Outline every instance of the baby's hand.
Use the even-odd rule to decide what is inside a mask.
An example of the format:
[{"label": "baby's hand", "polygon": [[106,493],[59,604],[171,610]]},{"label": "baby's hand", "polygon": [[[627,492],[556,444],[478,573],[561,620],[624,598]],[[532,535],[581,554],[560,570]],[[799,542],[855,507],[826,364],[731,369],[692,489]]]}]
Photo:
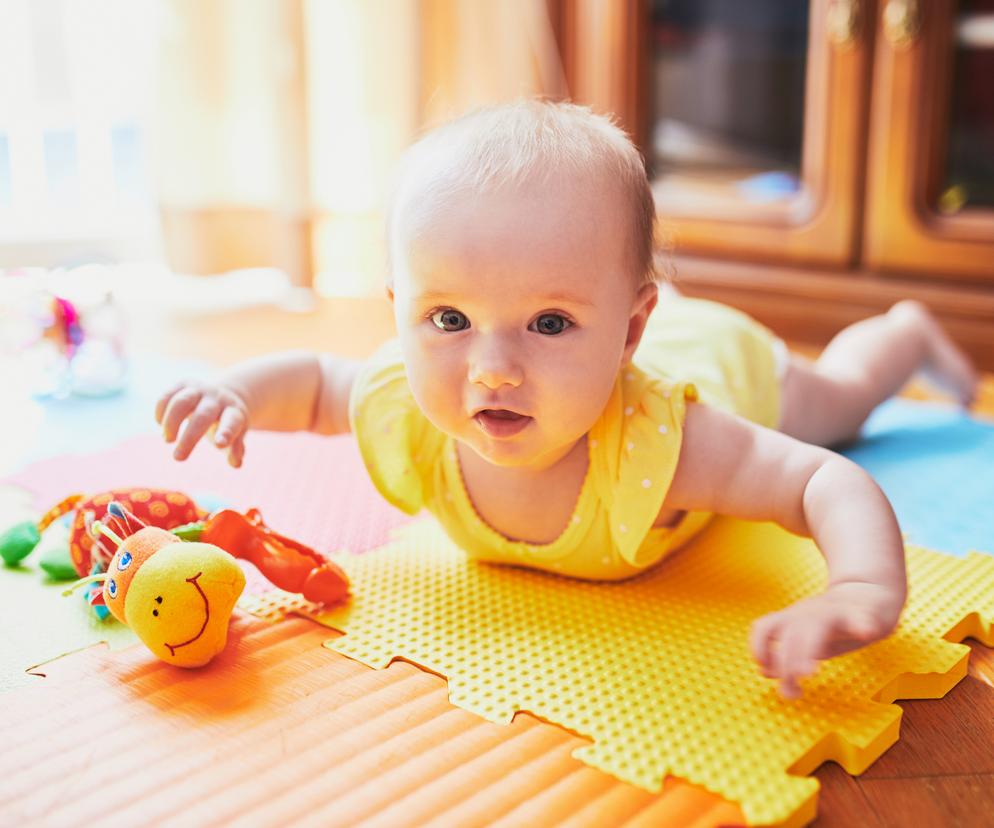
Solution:
[{"label": "baby's hand", "polygon": [[248,407],[242,396],[231,388],[221,385],[182,382],[174,386],[157,401],[155,412],[156,420],[162,425],[165,441],[172,442],[180,435],[172,456],[177,460],[185,460],[196,444],[209,430],[213,430],[213,442],[219,448],[228,450],[228,463],[234,467],[240,467],[244,453],[244,436],[248,427]]},{"label": "baby's hand", "polygon": [[799,679],[813,673],[817,667],[817,662],[867,645],[885,637],[896,627],[904,599],[889,586],[864,582],[844,582],[833,585],[826,591],[759,619],[753,625],[750,637],[751,649],[764,675],[769,678],[779,678],[782,695],[787,698],[800,697]]}]

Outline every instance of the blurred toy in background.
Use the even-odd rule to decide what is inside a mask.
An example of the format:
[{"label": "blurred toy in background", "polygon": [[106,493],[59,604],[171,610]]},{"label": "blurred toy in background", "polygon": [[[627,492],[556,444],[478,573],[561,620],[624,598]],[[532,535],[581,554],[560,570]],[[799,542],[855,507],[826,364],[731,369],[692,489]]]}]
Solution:
[{"label": "blurred toy in background", "polygon": [[105,293],[82,310],[65,297],[50,296],[49,314],[37,317],[42,340],[35,347],[45,347],[41,344],[46,341],[54,346],[52,354],[42,357],[49,367],[40,377],[36,395],[62,397],[72,394],[83,396],[107,396],[119,393],[125,387],[127,376],[123,339],[123,321],[111,293]]},{"label": "blurred toy in background", "polygon": [[76,351],[83,341],[83,334],[79,319],[79,315],[74,305],[68,300],[54,295],[51,299],[51,321],[41,329],[43,337],[53,342],[58,350],[71,360]]},{"label": "blurred toy in background", "polygon": [[73,272],[50,272],[38,269],[24,269],[13,271],[0,271],[0,330],[0,350],[12,352],[21,364],[21,374],[26,377],[33,396],[63,398],[70,395],[107,396],[118,393],[124,388],[127,380],[127,361],[125,355],[123,317],[111,291],[97,280],[73,278]]}]

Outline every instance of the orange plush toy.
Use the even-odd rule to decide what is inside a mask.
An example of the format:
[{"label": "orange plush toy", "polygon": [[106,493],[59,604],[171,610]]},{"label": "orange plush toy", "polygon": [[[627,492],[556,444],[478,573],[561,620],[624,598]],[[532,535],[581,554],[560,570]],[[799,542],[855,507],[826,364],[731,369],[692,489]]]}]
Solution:
[{"label": "orange plush toy", "polygon": [[88,601],[128,625],[159,659],[179,667],[201,667],[225,648],[229,618],[245,585],[245,577],[234,557],[242,557],[254,563],[277,587],[301,593],[310,600],[327,604],[343,601],[348,595],[348,579],[336,565],[308,547],[271,531],[253,508],[245,516],[226,508],[172,530],[147,525],[118,501],[107,503],[105,520],[89,520],[86,525],[96,545],[113,541],[114,551],[105,570],[81,579],[63,593],[67,595],[80,586],[89,585]]},{"label": "orange plush toy", "polygon": [[[183,541],[169,531],[153,526],[143,528],[123,540],[97,521],[95,529],[118,545],[106,572],[86,579],[79,583],[102,581],[100,596],[114,616],[132,629],[147,647],[161,660],[179,667],[193,668],[206,665],[226,646],[229,617],[245,585],[245,576],[231,555],[212,544]],[[111,502],[108,513],[118,504]]]}]

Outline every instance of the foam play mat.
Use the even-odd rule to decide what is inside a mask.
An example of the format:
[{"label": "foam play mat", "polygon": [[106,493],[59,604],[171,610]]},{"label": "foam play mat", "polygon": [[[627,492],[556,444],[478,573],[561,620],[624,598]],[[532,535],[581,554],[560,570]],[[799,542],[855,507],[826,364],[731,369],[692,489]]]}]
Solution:
[{"label": "foam play mat", "polygon": [[966,675],[969,647],[951,642],[970,636],[994,645],[994,557],[976,554],[963,559],[909,547],[910,599],[897,633],[871,647],[825,662],[816,676],[805,681],[803,699],[786,702],[758,672],[748,653],[747,634],[751,620],[819,589],[825,578],[825,564],[813,544],[769,524],[753,524],[719,519],[689,547],[652,572],[621,584],[592,584],[514,568],[471,563],[430,520],[397,530],[396,541],[366,554],[341,560],[353,582],[355,599],[345,608],[317,616],[323,623],[347,632],[328,646],[377,669],[401,658],[448,679],[450,702],[493,722],[507,724],[522,710],[592,742],[574,751],[577,758],[623,781],[655,793],[672,774],[739,804],[749,825],[803,825],[816,815],[818,782],[804,775],[831,758],[851,773],[860,773],[898,739],[901,711],[894,698],[940,697]]},{"label": "foam play mat", "polygon": [[[857,773],[896,740],[901,711],[888,699],[942,695],[966,670],[966,648],[940,640],[973,635],[991,643],[991,558],[964,555],[970,547],[991,550],[994,501],[990,424],[934,407],[902,402],[881,409],[854,457],[881,481],[911,539],[958,555],[958,559],[912,549],[912,595],[904,624],[894,639],[826,665],[799,703],[783,702],[747,657],[744,632],[752,618],[816,587],[824,572],[820,557],[771,527],[711,527],[742,560],[696,558],[707,574],[693,586],[657,584],[654,576],[603,589],[518,570],[469,565],[421,521],[415,523],[380,500],[366,479],[352,441],[301,435],[254,435],[245,469],[231,470],[218,452],[199,451],[185,464],[175,464],[155,433],[88,452],[40,459],[15,474],[15,508],[38,512],[71,492],[141,484],[212,494],[242,508],[259,505],[271,524],[319,548],[371,552],[339,558],[355,583],[356,600],[347,612],[321,620],[348,632],[336,651],[321,648],[329,630],[286,614],[312,611],[303,600],[273,591],[251,576],[241,605],[259,616],[235,615],[230,650],[210,671],[178,674],[155,659],[120,625],[96,623],[79,601],[59,598],[60,585],[45,582],[32,563],[0,573],[0,659],[4,741],[13,749],[0,752],[0,823],[63,824],[99,819],[106,825],[239,823],[258,825],[537,825],[726,826],[744,823],[799,824],[815,815],[818,785],[803,775],[829,757]],[[994,769],[961,747],[950,748],[943,729],[919,733],[922,756],[971,756],[944,776],[946,786],[968,778],[994,789]],[[951,701],[911,703],[987,723],[994,700],[987,681],[970,690],[975,719]],[[927,788],[907,780],[900,798],[914,818],[929,806]],[[441,639],[453,607],[473,637]],[[665,572],[693,571],[691,549],[666,564]],[[859,782],[885,767],[915,733],[903,737]],[[800,562],[787,578],[770,560],[788,553]],[[568,583],[576,601],[562,605],[550,584]],[[826,765],[818,775],[852,787],[858,783]],[[128,788],[117,786],[122,760],[131,768]],[[963,788],[964,807],[984,799]],[[384,615],[387,594],[403,597]]]}]

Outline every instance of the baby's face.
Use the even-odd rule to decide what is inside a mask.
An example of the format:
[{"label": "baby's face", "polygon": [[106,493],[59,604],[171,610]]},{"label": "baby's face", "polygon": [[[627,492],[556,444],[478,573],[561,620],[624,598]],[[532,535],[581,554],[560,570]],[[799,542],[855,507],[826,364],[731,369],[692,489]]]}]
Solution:
[{"label": "baby's face", "polygon": [[419,405],[432,423],[495,465],[545,469],[561,459],[592,426],[608,401],[619,368],[635,346],[625,347],[633,312],[655,297],[655,286],[639,291],[626,253],[627,239],[620,217],[626,214],[607,188],[593,194],[564,179],[550,197],[550,188],[527,185],[492,194],[456,199],[429,220],[408,244],[406,261],[399,263],[393,286],[395,313],[410,386]]}]

